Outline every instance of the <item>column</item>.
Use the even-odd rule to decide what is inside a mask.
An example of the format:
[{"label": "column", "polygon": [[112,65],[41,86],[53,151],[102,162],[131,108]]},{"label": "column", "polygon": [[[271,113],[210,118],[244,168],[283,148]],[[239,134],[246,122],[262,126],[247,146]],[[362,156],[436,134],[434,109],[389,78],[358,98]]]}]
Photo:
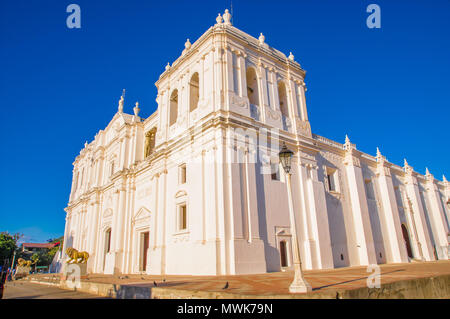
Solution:
[{"label": "column", "polygon": [[390,263],[395,263],[408,262],[408,255],[403,240],[399,212],[395,196],[395,192],[390,171],[389,165],[381,154],[377,148],[377,177],[382,208],[379,214],[383,217],[382,224],[384,227],[383,237],[386,236],[385,244],[387,252],[387,261]]},{"label": "column", "polygon": [[[199,77],[199,101],[205,101],[205,78],[204,64],[205,62],[205,55],[202,55],[201,60],[200,58],[201,70]],[[202,104],[203,106],[203,103]]]},{"label": "column", "polygon": [[307,210],[308,215],[309,231],[310,238],[308,238],[309,245],[312,255],[312,267],[315,269],[320,269],[333,268],[333,257],[331,247],[331,240],[329,230],[327,210],[325,193],[323,183],[318,181],[318,167],[315,163],[309,165],[309,177],[307,180],[307,193],[309,210]]},{"label": "column", "polygon": [[70,225],[71,217],[70,210],[68,210],[66,214],[65,223],[64,239],[63,246],[63,254],[64,254],[66,249],[69,247],[68,244],[69,237],[70,233]]},{"label": "column", "polygon": [[135,190],[134,181],[134,177],[129,179],[127,190],[125,214],[124,224],[124,228],[122,242],[124,248],[124,252],[122,258],[122,273],[130,273],[132,270],[132,226],[131,222],[134,214]]},{"label": "column", "polygon": [[260,111],[261,117],[259,120],[264,123],[266,122],[266,108],[269,107],[268,94],[267,83],[266,66],[261,63],[259,63],[259,75],[257,75],[259,90]]},{"label": "column", "polygon": [[[304,236],[298,236],[298,240],[301,241],[303,238],[303,245],[299,241],[299,247],[303,247],[304,255],[303,253],[302,259],[305,269],[313,269],[313,265],[311,248],[309,239],[311,238],[310,233],[308,218],[307,214],[309,206],[308,207],[307,192],[308,187],[307,184],[308,175],[306,165],[306,163],[301,163],[301,159],[298,159],[297,164],[297,171],[299,189],[300,209],[301,221],[296,219],[300,227],[298,229],[302,230],[300,233]],[[292,165],[296,159],[295,156],[292,160]]]},{"label": "column", "polygon": [[80,242],[81,232],[81,223],[80,225],[81,219],[81,209],[74,214],[75,222],[76,227],[75,228],[73,241],[73,245],[72,247],[78,250],[80,249],[79,240]]},{"label": "column", "polygon": [[360,265],[364,265],[377,264],[375,249],[372,232],[368,207],[363,176],[357,152],[352,146],[349,139],[346,138],[345,148],[346,148],[345,160],[344,161],[346,173],[348,181],[352,216],[358,255]]},{"label": "column", "polygon": [[225,74],[227,81],[227,86],[226,91],[228,92],[227,96],[231,95],[229,94],[234,94],[235,90],[234,85],[234,79],[233,58],[233,54],[228,47],[225,52],[226,52],[225,57],[226,74]]},{"label": "column", "polygon": [[242,53],[238,56],[239,74],[240,92],[240,96],[243,97],[247,97],[246,78],[246,72],[245,59],[243,54]]},{"label": "column", "polygon": [[434,260],[433,249],[426,225],[426,219],[424,214],[423,205],[420,197],[417,179],[416,174],[413,169],[405,160],[404,171],[405,169],[405,185],[407,198],[410,202],[411,213],[414,219],[414,224],[416,228],[417,232],[418,241],[420,245],[419,249],[422,253],[422,257],[427,261]]},{"label": "column", "polygon": [[402,185],[400,189],[404,209],[407,222],[408,229],[407,229],[410,240],[413,257],[418,260],[424,260],[420,241],[419,241],[417,228],[415,222],[414,212],[412,208],[412,203],[407,195],[406,190]]},{"label": "column", "polygon": [[96,197],[94,201],[91,205],[92,205],[91,212],[91,216],[89,225],[88,248],[88,253],[90,254],[90,258],[88,259],[89,267],[88,267],[90,272],[92,272],[94,267],[95,262],[94,262],[97,257],[96,244],[96,236],[98,229],[99,202],[97,194]]},{"label": "column", "polygon": [[291,77],[288,80],[287,94],[288,92],[289,108],[290,118],[292,119],[292,123],[296,122],[294,120],[297,116],[301,118],[301,114],[297,114],[298,106],[297,107],[296,89],[296,85]]},{"label": "column", "polygon": [[270,98],[270,106],[272,110],[277,110],[278,108],[279,103],[278,90],[278,86],[276,72],[274,68],[269,68],[269,73],[270,83],[269,90],[271,91]]},{"label": "column", "polygon": [[213,110],[215,111],[222,108],[223,107],[225,91],[224,93],[223,80],[223,74],[225,71],[222,66],[222,57],[223,49],[220,47],[216,47],[215,54],[216,61],[213,62],[214,67],[215,65],[214,72],[214,78],[215,86],[214,84],[215,97],[214,106]]},{"label": "column", "polygon": [[127,162],[126,158],[128,153],[129,143],[129,137],[128,132],[125,132],[125,136],[120,139],[120,146],[119,161],[119,165],[118,170],[122,170],[127,167]]},{"label": "column", "polygon": [[307,111],[305,94],[306,88],[304,82],[298,86],[299,95],[300,109],[301,113],[300,118],[304,121],[308,121],[308,116]]},{"label": "column", "polygon": [[449,230],[446,223],[443,209],[435,180],[432,174],[431,175],[427,168],[426,173],[426,195],[430,204],[430,218],[431,222],[434,226],[432,228],[436,242],[436,248],[438,259],[447,260],[448,258],[448,238]]},{"label": "column", "polygon": [[121,258],[123,254],[124,250],[124,235],[125,229],[126,203],[126,189],[121,187],[119,196],[118,215],[118,221],[116,225],[115,247],[116,259],[115,268],[117,268],[117,271],[123,271],[122,267]]}]

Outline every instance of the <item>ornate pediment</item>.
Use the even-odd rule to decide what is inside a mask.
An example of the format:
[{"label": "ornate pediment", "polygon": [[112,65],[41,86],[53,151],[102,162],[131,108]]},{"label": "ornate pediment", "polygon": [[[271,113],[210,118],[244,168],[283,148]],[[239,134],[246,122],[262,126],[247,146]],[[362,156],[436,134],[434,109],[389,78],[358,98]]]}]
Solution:
[{"label": "ornate pediment", "polygon": [[142,220],[142,219],[146,219],[150,218],[151,215],[149,210],[144,207],[141,207],[137,212],[133,218],[133,221]]},{"label": "ornate pediment", "polygon": [[291,234],[290,227],[284,226],[275,226],[275,230],[276,236],[291,236]]},{"label": "ornate pediment", "polygon": [[184,197],[182,196],[187,196],[187,192],[184,190],[180,190],[175,194],[175,198]]}]

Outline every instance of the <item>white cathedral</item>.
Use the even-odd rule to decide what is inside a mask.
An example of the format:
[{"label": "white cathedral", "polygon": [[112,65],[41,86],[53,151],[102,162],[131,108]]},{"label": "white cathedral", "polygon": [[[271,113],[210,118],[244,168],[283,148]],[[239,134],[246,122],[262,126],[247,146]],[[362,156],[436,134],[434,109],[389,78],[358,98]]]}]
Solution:
[{"label": "white cathedral", "polygon": [[323,269],[374,264],[442,260],[449,257],[450,186],[446,179],[438,181],[426,170],[425,176],[418,173],[405,161],[403,168],[388,162],[378,149],[375,157],[358,150],[346,136],[345,145],[312,133],[305,100],[305,72],[292,54],[288,56],[269,46],[262,34],[257,39],[232,26],[230,13],[226,10],[204,34],[192,44],[187,40],[181,55],[174,63],[168,64],[156,83],[158,108],[149,118],[140,118],[138,102],[130,115],[124,112],[124,98],[120,98],[118,110],[106,128],[99,131],[92,142],[86,144],[74,161],[72,188],[66,214],[64,245],[89,253],[88,272],[110,274],[138,274],[228,275],[273,272],[292,267],[292,238],[286,177],[277,158],[282,143],[294,152],[292,163],[292,200],[300,255],[303,269]]}]

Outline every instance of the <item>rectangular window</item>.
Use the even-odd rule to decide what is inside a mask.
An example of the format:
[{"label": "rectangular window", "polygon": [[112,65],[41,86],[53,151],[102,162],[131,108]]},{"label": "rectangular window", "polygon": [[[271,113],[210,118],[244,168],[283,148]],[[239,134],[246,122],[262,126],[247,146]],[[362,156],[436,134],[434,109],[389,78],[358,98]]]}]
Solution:
[{"label": "rectangular window", "polygon": [[336,169],[326,167],[326,175],[328,187],[328,191],[333,192],[339,192],[339,183],[338,170]]},{"label": "rectangular window", "polygon": [[185,184],[186,182],[186,164],[184,164],[179,167],[179,183],[181,184]]},{"label": "rectangular window", "polygon": [[183,205],[179,205],[179,221],[178,230],[186,230],[187,228],[187,213],[186,204],[181,204]]},{"label": "rectangular window", "polygon": [[333,176],[329,174],[327,174],[328,184],[329,187],[329,191],[333,191],[335,190],[334,179],[333,181]]}]

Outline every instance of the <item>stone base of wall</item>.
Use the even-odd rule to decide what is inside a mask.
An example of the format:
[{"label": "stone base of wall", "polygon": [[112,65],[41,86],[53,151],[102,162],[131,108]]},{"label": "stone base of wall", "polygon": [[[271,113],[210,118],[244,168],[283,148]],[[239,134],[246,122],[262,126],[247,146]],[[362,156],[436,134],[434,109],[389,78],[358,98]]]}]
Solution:
[{"label": "stone base of wall", "polygon": [[107,297],[121,299],[418,299],[435,299],[450,298],[450,275],[442,275],[440,276],[414,279],[382,284],[380,288],[360,288],[348,290],[340,289],[319,291],[306,294],[259,295],[250,295],[222,292],[201,291],[170,288],[126,285],[81,281],[79,287],[74,288],[70,288],[66,281],[62,280],[55,281],[55,277],[49,277],[31,278],[30,281],[41,284],[55,285],[63,289],[75,290]]}]

